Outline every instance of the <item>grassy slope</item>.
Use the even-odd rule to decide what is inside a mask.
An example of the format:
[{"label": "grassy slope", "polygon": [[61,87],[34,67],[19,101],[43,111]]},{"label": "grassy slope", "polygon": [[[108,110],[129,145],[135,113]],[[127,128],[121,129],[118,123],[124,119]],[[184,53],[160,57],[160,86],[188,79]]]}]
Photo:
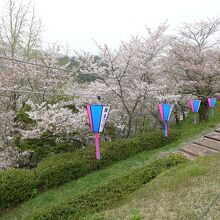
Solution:
[{"label": "grassy slope", "polygon": [[86,191],[91,189],[95,186],[108,182],[112,178],[118,175],[122,175],[127,172],[127,168],[131,169],[149,162],[153,158],[161,154],[161,152],[168,152],[174,150],[179,147],[181,143],[192,137],[201,133],[209,128],[213,128],[216,124],[220,122],[220,112],[217,112],[215,118],[211,119],[205,123],[199,123],[195,129],[193,126],[192,115],[190,115],[184,123],[182,123],[178,129],[181,129],[182,138],[177,142],[166,146],[162,148],[150,151],[143,152],[136,155],[126,160],[122,161],[110,166],[103,170],[95,172],[77,180],[63,186],[49,190],[45,192],[40,194],[35,198],[28,201],[24,203],[20,206],[13,210],[9,210],[1,215],[0,216],[1,219],[21,219],[33,210],[35,210],[47,204],[55,205],[61,203],[63,203],[75,195],[78,195]]},{"label": "grassy slope", "polygon": [[[200,158],[193,162],[190,162],[168,170],[157,177],[145,186],[128,197],[126,201],[117,208],[98,214],[92,216],[88,216],[84,219],[98,220],[96,219],[106,219],[110,220],[123,219],[135,220],[142,219],[155,219],[159,220],[170,219],[180,219],[187,220],[200,219],[204,215],[203,219],[219,219],[220,213],[220,198],[217,196],[220,195],[220,154],[215,154],[217,155]],[[216,201],[210,210],[207,208],[213,203],[211,202]],[[219,198],[215,201],[214,199]]]}]

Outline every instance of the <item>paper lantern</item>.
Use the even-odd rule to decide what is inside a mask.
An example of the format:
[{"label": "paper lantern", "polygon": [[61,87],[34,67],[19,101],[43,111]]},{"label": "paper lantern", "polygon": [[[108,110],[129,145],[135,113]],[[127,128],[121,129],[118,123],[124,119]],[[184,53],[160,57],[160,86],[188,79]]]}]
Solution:
[{"label": "paper lantern", "polygon": [[169,104],[159,104],[158,107],[161,119],[164,123],[164,136],[167,137],[168,137],[168,123],[171,113],[172,113],[173,105]]},{"label": "paper lantern", "polygon": [[193,99],[195,100],[190,100],[190,104],[192,111],[194,114],[194,127],[196,124],[196,113],[198,113],[200,106],[201,100]]},{"label": "paper lantern", "polygon": [[99,160],[101,159],[100,150],[99,137],[99,133],[101,133],[104,129],[108,116],[110,110],[110,106],[98,104],[88,104],[87,106],[87,110],[90,126],[91,131],[95,134],[96,150],[96,159]]},{"label": "paper lantern", "polygon": [[212,116],[215,114],[214,113],[214,109],[216,102],[216,98],[208,98],[208,104],[211,109],[212,114],[211,112]]}]

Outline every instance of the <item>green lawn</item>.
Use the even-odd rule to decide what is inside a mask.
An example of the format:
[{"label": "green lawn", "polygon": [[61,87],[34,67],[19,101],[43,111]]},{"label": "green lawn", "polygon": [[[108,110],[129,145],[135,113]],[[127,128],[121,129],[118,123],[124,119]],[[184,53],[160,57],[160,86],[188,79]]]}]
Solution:
[{"label": "green lawn", "polygon": [[113,220],[131,220],[152,219],[162,220],[169,219],[188,220],[207,219],[218,220],[220,215],[220,153],[213,156],[207,156],[170,169],[164,172],[139,190],[129,196],[123,203],[114,206],[118,208],[113,208],[102,213],[96,214],[92,216],[87,216],[83,219],[98,220],[104,219]]},{"label": "green lawn", "polygon": [[[203,132],[207,132],[208,129],[213,129],[220,121],[220,112],[216,111],[215,118],[210,118],[209,122],[199,123],[194,129],[193,122],[193,117],[192,113],[179,127],[175,126],[171,129],[170,133],[174,129],[181,129],[181,138],[177,142],[173,143],[161,148],[149,151],[142,152],[123,161],[114,164],[102,170],[94,172],[82,178],[73,181],[60,187],[54,188],[40,194],[35,198],[23,203],[16,208],[8,210],[3,213],[1,213],[0,218],[3,219],[22,219],[34,210],[35,210],[49,204],[52,205],[62,204],[66,202],[71,198],[75,196],[79,196],[80,194],[90,190],[99,185],[106,183],[111,180],[111,179],[124,174],[129,170],[134,168],[138,166],[142,166],[150,161],[154,158],[164,154],[169,153],[180,147],[180,145],[193,137],[199,135]],[[216,106],[219,108],[219,105]]]}]

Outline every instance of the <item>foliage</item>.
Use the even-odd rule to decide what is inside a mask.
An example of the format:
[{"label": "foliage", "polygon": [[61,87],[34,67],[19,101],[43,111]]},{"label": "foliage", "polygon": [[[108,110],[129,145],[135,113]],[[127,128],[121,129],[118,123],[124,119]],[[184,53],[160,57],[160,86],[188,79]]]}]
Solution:
[{"label": "foliage", "polygon": [[[195,128],[192,122],[193,122],[193,114],[191,114],[182,122],[177,126],[179,131],[178,134],[178,140],[173,142],[169,144],[164,147],[140,152],[129,158],[116,163],[113,165],[101,170],[97,172],[93,172],[83,178],[79,178],[76,182],[75,180],[61,187],[56,187],[53,189],[48,190],[40,194],[35,198],[25,203],[20,207],[18,209],[7,212],[2,215],[3,219],[12,219],[16,218],[20,219],[24,219],[29,213],[46,205],[54,205],[67,202],[72,198],[72,195],[78,195],[83,193],[87,191],[91,191],[95,186],[101,185],[109,181],[111,178],[125,174],[128,169],[131,169],[148,164],[152,159],[156,158],[162,154],[168,154],[165,151],[173,150],[178,148],[182,144],[208,129],[212,129],[219,123],[220,119],[220,112],[217,110],[215,117],[211,118],[206,122],[199,122]],[[93,150],[92,157],[94,157],[94,148]],[[219,104],[218,102],[216,107],[219,108]],[[171,133],[173,133],[173,129],[171,129]]]},{"label": "foliage", "polygon": [[[62,153],[73,152],[81,148],[82,148],[82,143],[78,140],[73,138],[62,136],[55,136],[50,133],[51,132],[46,132],[39,138],[35,138],[22,140],[19,136],[15,139],[15,143],[17,147],[23,151],[30,150],[34,151],[33,157],[31,159],[30,163],[30,167],[36,167],[39,162],[43,159],[47,157],[51,156],[55,154]],[[59,141],[58,142],[55,140],[59,139]],[[74,138],[74,133],[73,136]]]},{"label": "foliage", "polygon": [[9,146],[11,143],[14,137],[15,127],[14,116],[15,118],[15,112],[11,111],[7,111],[7,112],[0,113],[0,122],[1,120],[0,127],[0,131],[1,144],[4,144],[4,146]]},{"label": "foliage", "polygon": [[[97,75],[99,78],[95,83],[91,83],[90,90],[93,88],[93,93],[102,95],[105,101],[109,102],[116,112],[113,117],[108,118],[116,124],[119,123],[123,126],[123,134],[127,137],[134,133],[133,131],[134,122],[136,118],[140,117],[140,111],[144,104],[140,101],[145,101],[160,96],[159,87],[162,91],[166,85],[163,87],[157,85],[161,83],[162,78],[166,80],[161,73],[158,63],[168,44],[168,40],[165,33],[167,27],[165,23],[154,30],[147,29],[145,39],[137,36],[133,37],[127,42],[122,42],[117,50],[113,50],[106,45],[102,46],[98,45],[99,53],[99,59],[86,52],[77,55],[79,65],[76,69],[82,73],[88,73]],[[99,87],[99,91],[95,88]]]},{"label": "foliage", "polygon": [[[194,161],[186,163],[168,170],[148,184],[135,192],[125,201],[114,207],[99,214],[95,214],[94,218],[88,214],[87,219],[93,220],[100,218],[104,220],[111,219],[116,219],[120,220],[129,219],[133,214],[133,210],[134,210],[142,215],[144,219],[155,219],[159,220],[170,219],[188,219],[192,220],[201,219],[219,219],[219,200],[217,199],[219,195],[219,182],[220,168],[219,170],[220,162],[220,153],[203,157],[202,157]],[[159,201],[159,208],[158,209],[158,203]]]},{"label": "foliage", "polygon": [[19,54],[25,58],[23,59],[27,59],[33,55],[35,49],[40,47],[41,41],[42,28],[41,21],[37,15],[36,17],[36,12],[34,7],[31,1],[24,3],[23,1],[11,0],[7,0],[5,5],[5,9],[4,13],[1,17],[1,21],[0,44],[2,45],[1,50],[4,55],[8,55],[13,58]]},{"label": "foliage", "polygon": [[[11,129],[8,141],[3,137],[4,142],[9,142],[19,133],[24,139],[37,138],[41,137],[43,133],[49,131],[58,136],[65,133],[70,135],[74,133],[76,137],[86,143],[89,137],[87,116],[85,106],[89,103],[97,103],[96,95],[101,95],[101,102],[107,103],[112,107],[108,122],[117,130],[121,137],[129,137],[141,131],[157,127],[161,122],[157,110],[157,102],[166,102],[179,103],[175,109],[175,115],[177,122],[178,114],[182,112],[187,104],[187,100],[192,96],[202,97],[216,94],[219,90],[219,40],[214,35],[219,31],[220,19],[210,19],[190,24],[185,23],[181,26],[179,31],[172,36],[165,34],[168,26],[165,22],[154,29],[146,28],[145,36],[132,36],[127,42],[123,42],[114,50],[106,45],[101,46],[97,43],[99,54],[95,56],[86,52],[76,54],[71,58],[66,55],[61,55],[61,45],[51,45],[46,49],[41,48],[42,25],[31,2],[25,3],[21,0],[6,0],[5,10],[0,23],[2,30],[0,34],[0,55],[12,58],[12,60],[1,60],[0,83],[1,88],[13,90],[5,92],[1,97],[1,114],[8,119],[12,114],[16,115],[5,124],[11,126],[0,126],[0,133],[7,133]],[[29,93],[14,92],[19,89],[33,92]],[[88,82],[78,83],[79,78]],[[23,107],[30,104],[30,110]],[[14,59],[22,60],[25,62],[18,62]],[[35,63],[32,66],[26,62]],[[64,98],[65,94],[68,94],[68,98]]]},{"label": "foliage", "polygon": [[154,131],[139,135],[136,137],[125,139],[119,140],[112,142],[103,143],[101,150],[102,160],[98,161],[95,158],[94,150],[94,146],[89,146],[85,148],[72,153],[67,153],[55,155],[48,158],[39,163],[36,169],[36,175],[38,179],[38,184],[40,188],[48,188],[62,184],[83,176],[93,170],[101,169],[106,166],[129,157],[135,154],[144,150],[149,150],[154,148],[158,148],[164,146],[169,142],[177,140],[180,135],[178,131],[173,131],[170,135],[169,139],[164,138],[162,133],[158,131]]},{"label": "foliage", "polygon": [[109,182],[90,191],[72,199],[66,203],[55,206],[48,206],[36,211],[28,216],[27,219],[67,219],[68,217],[74,219],[78,219],[86,214],[100,211],[112,204],[120,200],[130,193],[134,191],[154,178],[160,173],[164,170],[168,169],[173,166],[175,166],[186,161],[185,157],[178,155],[171,155],[170,157],[158,159],[143,167],[137,168],[133,170],[122,176],[114,178]]},{"label": "foliage", "polygon": [[30,106],[26,104],[27,105],[24,105],[22,109],[17,113],[16,120],[17,121],[26,125],[31,124],[31,125],[35,124],[35,121],[30,118],[27,113],[27,112],[31,111],[31,106]]},{"label": "foliage", "polygon": [[116,140],[115,139],[120,137],[119,133],[118,135],[118,130],[116,126],[115,127],[113,123],[107,123],[106,126],[105,130],[107,137],[111,138],[112,140]]},{"label": "foliage", "polygon": [[216,95],[220,92],[219,87],[220,77],[219,70],[220,66],[219,57],[220,55],[219,50],[220,42],[217,36],[220,29],[220,18],[215,18],[213,19],[207,19],[192,23],[185,23],[180,27],[176,36],[173,36],[170,44],[170,48],[165,59],[164,68],[168,74],[167,76],[170,80],[174,80],[180,93],[184,95],[190,95],[190,96],[202,99],[199,113],[200,115],[200,120],[207,120],[208,116],[208,104],[205,98]]},{"label": "foliage", "polygon": [[92,82],[96,80],[97,80],[98,77],[90,74],[80,74],[77,76],[77,80],[79,83]]},{"label": "foliage", "polygon": [[35,177],[32,171],[25,170],[19,169],[11,169],[13,170],[0,171],[0,209],[6,208],[11,206],[19,202],[27,200],[33,196],[37,194],[36,182]]},{"label": "foliage", "polygon": [[4,208],[28,199],[36,192],[36,187],[39,189],[44,189],[60,185],[83,176],[84,176],[94,170],[102,169],[107,166],[117,161],[122,160],[144,150],[148,150],[164,146],[170,141],[177,140],[179,133],[174,131],[169,140],[167,140],[158,130],[147,134],[142,134],[136,137],[114,141],[115,142],[104,143],[101,152],[103,157],[101,161],[97,161],[94,156],[94,146],[90,146],[72,153],[57,154],[46,159],[39,163],[38,167],[34,171],[22,170],[23,169],[18,170],[14,169],[0,172],[0,180],[2,208]]}]

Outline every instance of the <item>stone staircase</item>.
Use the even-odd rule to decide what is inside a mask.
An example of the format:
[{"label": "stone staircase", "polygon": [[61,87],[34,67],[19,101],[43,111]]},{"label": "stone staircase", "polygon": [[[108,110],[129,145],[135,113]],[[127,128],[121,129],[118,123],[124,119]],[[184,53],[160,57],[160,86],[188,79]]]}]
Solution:
[{"label": "stone staircase", "polygon": [[203,136],[202,138],[198,139],[195,140],[179,149],[177,152],[182,154],[186,156],[187,158],[192,160],[200,156],[202,156],[215,153],[220,152],[220,128],[217,128],[211,133]]}]

